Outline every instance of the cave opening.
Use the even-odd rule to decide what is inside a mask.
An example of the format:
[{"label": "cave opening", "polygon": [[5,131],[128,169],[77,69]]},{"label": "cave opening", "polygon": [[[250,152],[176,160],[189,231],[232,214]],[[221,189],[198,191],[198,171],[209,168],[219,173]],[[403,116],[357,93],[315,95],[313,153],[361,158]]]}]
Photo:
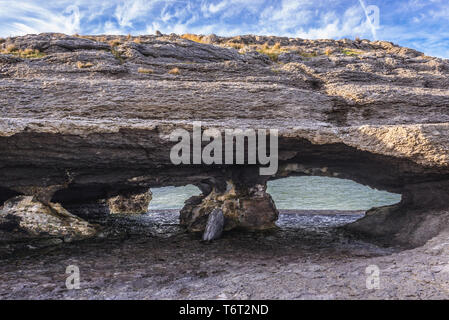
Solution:
[{"label": "cave opening", "polygon": [[292,176],[268,181],[267,186],[267,191],[272,197],[278,210],[296,210],[321,211],[365,211],[375,207],[380,207],[395,204],[401,202],[401,195],[371,188],[351,180],[331,177],[317,176]]},{"label": "cave opening", "polygon": [[352,223],[364,217],[367,210],[374,208],[395,205],[401,201],[401,195],[371,188],[351,180],[332,177],[316,176],[292,176],[267,182],[267,191],[271,196],[279,213],[279,218],[276,223],[279,228],[308,229],[339,227]]},{"label": "cave opening", "polygon": [[[340,225],[353,222],[363,217],[366,211],[373,208],[393,205],[401,202],[401,195],[372,188],[347,179],[317,176],[291,176],[268,181],[266,193],[270,194],[279,213],[279,218],[276,224],[279,228],[289,227],[289,224],[320,224],[324,218],[332,226],[332,222]],[[172,186],[156,188],[151,188],[152,198],[149,207],[149,215],[158,218],[161,213],[177,216],[187,200],[195,196],[202,194],[199,188],[191,184],[179,187]],[[295,222],[293,216],[302,218]]]},{"label": "cave opening", "polygon": [[201,193],[200,189],[193,185],[189,184],[184,186],[170,186],[155,188],[150,188],[152,195],[152,199],[149,206],[149,211],[168,210],[179,211],[183,206],[185,201],[189,199],[190,197],[200,195]]}]

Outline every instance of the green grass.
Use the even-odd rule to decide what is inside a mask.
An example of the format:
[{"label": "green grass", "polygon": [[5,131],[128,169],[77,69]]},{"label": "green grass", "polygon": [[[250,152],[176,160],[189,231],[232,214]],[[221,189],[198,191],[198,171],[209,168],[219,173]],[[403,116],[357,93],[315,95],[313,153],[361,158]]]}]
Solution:
[{"label": "green grass", "polygon": [[319,55],[315,52],[299,52],[299,55],[305,58],[309,59],[315,57],[316,57]]},{"label": "green grass", "polygon": [[357,56],[361,54],[361,52],[356,51],[348,49],[344,49],[346,50],[342,50],[342,52],[344,55],[351,56]]}]

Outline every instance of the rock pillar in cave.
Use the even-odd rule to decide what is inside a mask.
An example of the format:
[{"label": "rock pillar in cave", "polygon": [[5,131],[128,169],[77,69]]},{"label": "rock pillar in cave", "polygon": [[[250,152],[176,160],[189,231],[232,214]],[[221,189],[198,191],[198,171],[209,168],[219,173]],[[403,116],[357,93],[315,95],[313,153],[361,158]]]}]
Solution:
[{"label": "rock pillar in cave", "polygon": [[[225,218],[224,230],[239,228],[254,230],[273,228],[278,217],[278,212],[274,203],[271,197],[266,191],[266,178],[246,173],[241,170],[238,172],[234,172],[224,180],[209,182],[209,187],[204,187],[205,182],[202,188],[203,194],[199,196],[195,196],[187,200],[180,214],[180,223],[190,231],[195,232],[204,230],[207,222],[208,216],[214,209],[218,208],[222,210]],[[204,193],[205,189],[209,193]]]}]

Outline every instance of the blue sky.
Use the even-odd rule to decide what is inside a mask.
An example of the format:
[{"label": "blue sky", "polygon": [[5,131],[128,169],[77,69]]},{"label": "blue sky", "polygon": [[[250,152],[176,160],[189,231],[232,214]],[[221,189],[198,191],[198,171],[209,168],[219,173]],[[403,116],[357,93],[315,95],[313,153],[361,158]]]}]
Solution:
[{"label": "blue sky", "polygon": [[[0,0],[0,37],[31,33],[52,32],[91,34],[150,34],[157,30],[166,33],[196,33],[229,36],[241,34],[253,34],[274,35],[315,39],[320,38],[330,38],[335,39],[360,37],[375,40],[387,40],[422,51],[429,55],[449,58],[449,0],[399,0],[395,1],[377,0],[231,0],[175,0],[171,1],[143,0],[116,0],[108,1],[100,0],[40,1]],[[377,16],[376,7],[380,10]]]}]

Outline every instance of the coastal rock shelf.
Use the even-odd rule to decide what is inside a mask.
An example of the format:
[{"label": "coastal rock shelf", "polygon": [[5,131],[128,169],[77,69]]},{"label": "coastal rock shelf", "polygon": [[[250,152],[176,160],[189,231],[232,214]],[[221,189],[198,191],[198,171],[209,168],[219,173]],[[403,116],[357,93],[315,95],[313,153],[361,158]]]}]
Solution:
[{"label": "coastal rock shelf", "polygon": [[[150,198],[146,191],[151,187],[194,185],[199,187],[204,194],[187,202],[181,214],[181,222],[191,231],[203,231],[209,213],[218,206],[223,210],[226,230],[238,227],[261,229],[272,226],[277,217],[277,211],[266,189],[267,180],[296,175],[314,175],[346,178],[379,189],[402,194],[402,203],[393,207],[371,209],[365,217],[347,228],[380,241],[418,246],[449,228],[449,62],[386,42],[361,40],[310,40],[255,36],[227,38],[213,36],[197,37],[197,43],[175,35],[129,37],[121,36],[69,36],[61,34],[39,34],[0,40],[0,184],[0,205],[5,204],[0,215],[0,229],[11,231],[10,216],[20,217],[21,206],[6,205],[28,197],[43,207],[56,206],[75,215],[106,212],[143,212]],[[173,129],[184,128],[191,132],[194,121],[200,121],[204,129],[215,128],[222,132],[228,128],[279,129],[279,170],[274,176],[260,176],[255,165],[173,165],[170,160],[170,149],[175,143],[168,138]],[[39,58],[29,58],[19,53],[26,49],[40,50]]]}]

